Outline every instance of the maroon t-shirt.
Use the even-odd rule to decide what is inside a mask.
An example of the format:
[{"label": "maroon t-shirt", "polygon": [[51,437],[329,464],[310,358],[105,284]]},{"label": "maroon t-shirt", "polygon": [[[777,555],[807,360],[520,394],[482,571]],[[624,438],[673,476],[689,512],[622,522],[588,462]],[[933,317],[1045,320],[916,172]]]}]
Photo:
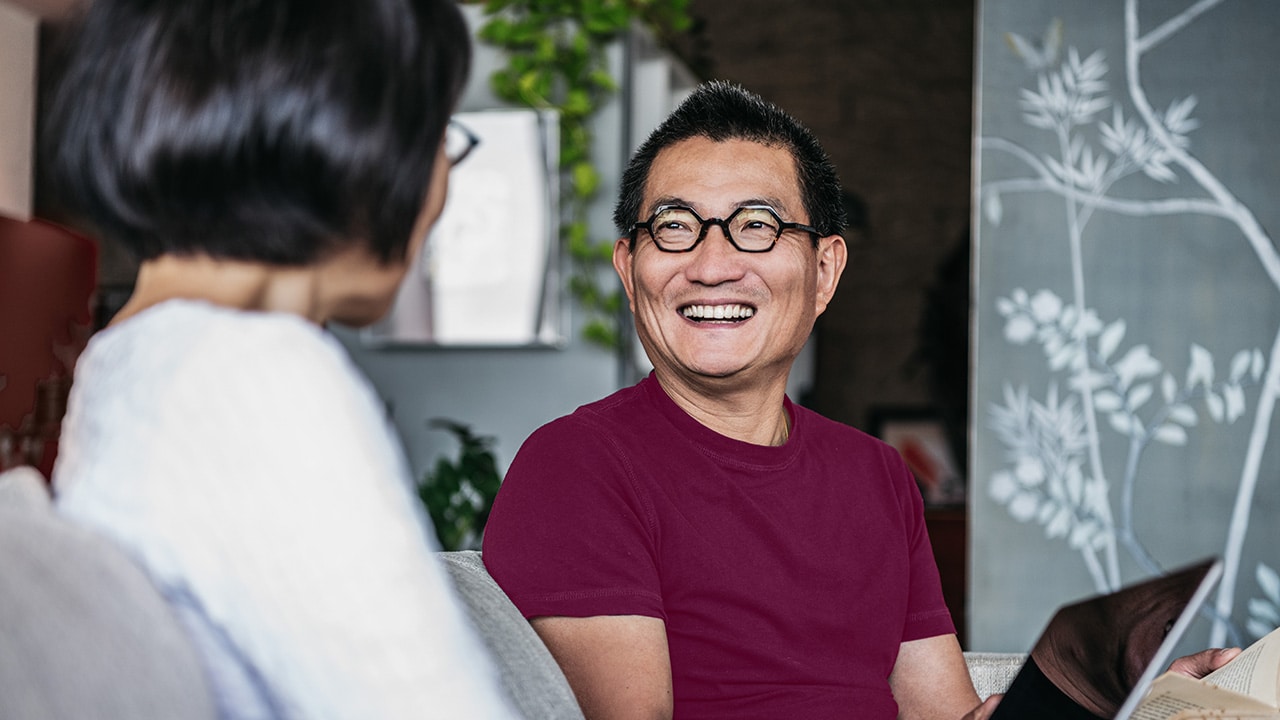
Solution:
[{"label": "maroon t-shirt", "polygon": [[527,440],[510,467],[486,527],[483,558],[488,569],[525,616],[645,615],[664,619],[672,664],[675,718],[895,718],[898,711],[887,682],[902,642],[955,632],[942,596],[915,481],[896,452],[876,439],[787,402],[793,425],[788,442],[780,447],[757,446],[720,436],[678,409],[652,377],[542,427]]}]

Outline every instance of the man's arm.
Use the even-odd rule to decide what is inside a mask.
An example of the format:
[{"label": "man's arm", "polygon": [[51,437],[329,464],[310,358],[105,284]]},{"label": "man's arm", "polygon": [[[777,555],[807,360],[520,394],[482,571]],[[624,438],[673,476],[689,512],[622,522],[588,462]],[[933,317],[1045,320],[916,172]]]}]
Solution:
[{"label": "man's arm", "polygon": [[948,634],[902,643],[889,682],[899,709],[899,719],[904,720],[958,720],[977,707],[979,702],[958,642],[954,635]]},{"label": "man's arm", "polygon": [[634,615],[623,616],[569,617],[539,617],[531,619],[532,625],[561,667],[575,694],[587,720],[671,720],[673,711],[671,668],[664,622],[658,618]]}]

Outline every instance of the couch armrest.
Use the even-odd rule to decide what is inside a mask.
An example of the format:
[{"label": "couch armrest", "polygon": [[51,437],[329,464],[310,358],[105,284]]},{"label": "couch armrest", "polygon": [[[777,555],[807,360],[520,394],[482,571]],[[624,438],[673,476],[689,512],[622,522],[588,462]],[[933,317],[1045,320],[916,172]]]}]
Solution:
[{"label": "couch armrest", "polygon": [[1005,692],[1022,665],[1026,656],[1020,653],[1003,653],[965,652],[964,656],[970,675],[980,699],[985,700],[989,695]]},{"label": "couch armrest", "polygon": [[0,645],[0,718],[66,718],[212,720],[218,714],[198,655],[178,620],[147,576],[121,551],[101,537],[60,517],[52,508],[43,478],[32,469],[19,469],[0,474]]},{"label": "couch armrest", "polygon": [[503,686],[516,707],[529,720],[583,720],[583,716],[573,693],[558,664],[527,621],[488,573],[478,551],[438,552],[439,558],[450,575],[468,613],[497,666]]},{"label": "couch armrest", "polygon": [[34,467],[20,466],[0,473],[0,510],[8,509],[38,514],[52,511],[51,505],[52,501],[47,484],[42,474]]}]

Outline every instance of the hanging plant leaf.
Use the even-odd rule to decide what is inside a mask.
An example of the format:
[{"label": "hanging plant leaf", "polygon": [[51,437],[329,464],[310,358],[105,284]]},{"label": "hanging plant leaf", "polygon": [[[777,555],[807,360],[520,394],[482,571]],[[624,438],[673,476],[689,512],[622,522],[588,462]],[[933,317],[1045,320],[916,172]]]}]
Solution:
[{"label": "hanging plant leaf", "polygon": [[592,138],[587,122],[619,87],[609,71],[605,48],[635,22],[647,23],[658,37],[670,37],[694,27],[688,12],[688,0],[489,0],[484,3],[485,22],[478,34],[480,40],[506,52],[507,64],[492,73],[489,84],[498,97],[515,104],[558,111],[560,119],[560,167],[569,173],[563,196],[567,219],[561,233],[573,265],[567,281],[569,290],[588,316],[582,334],[587,341],[612,349],[620,347],[619,312],[622,306],[621,295],[615,284],[607,291],[602,284],[612,259],[612,239],[592,242],[587,233],[587,208],[599,190],[601,177],[590,156]]}]

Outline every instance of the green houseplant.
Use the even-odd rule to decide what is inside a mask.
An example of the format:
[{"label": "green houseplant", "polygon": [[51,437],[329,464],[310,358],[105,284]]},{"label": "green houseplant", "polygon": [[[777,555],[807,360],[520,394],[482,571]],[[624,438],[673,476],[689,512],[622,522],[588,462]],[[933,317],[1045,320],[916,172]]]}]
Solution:
[{"label": "green houseplant", "polygon": [[434,419],[428,425],[450,432],[459,443],[459,452],[455,460],[445,457],[439,458],[418,486],[418,493],[432,520],[439,542],[444,550],[478,549],[483,529],[501,481],[492,447],[495,438],[475,435],[469,426],[446,419]]}]

